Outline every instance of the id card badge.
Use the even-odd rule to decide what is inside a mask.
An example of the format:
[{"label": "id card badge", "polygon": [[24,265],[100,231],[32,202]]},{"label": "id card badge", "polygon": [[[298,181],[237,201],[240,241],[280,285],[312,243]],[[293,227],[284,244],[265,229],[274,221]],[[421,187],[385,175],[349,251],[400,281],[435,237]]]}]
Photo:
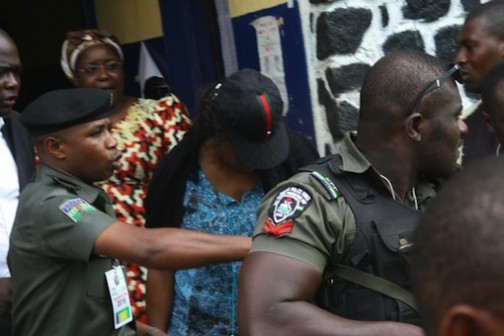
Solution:
[{"label": "id card badge", "polygon": [[125,277],[121,266],[113,266],[115,267],[105,273],[111,299],[113,309],[114,321],[114,326],[116,330],[133,320],[132,309],[130,303],[129,295]]}]

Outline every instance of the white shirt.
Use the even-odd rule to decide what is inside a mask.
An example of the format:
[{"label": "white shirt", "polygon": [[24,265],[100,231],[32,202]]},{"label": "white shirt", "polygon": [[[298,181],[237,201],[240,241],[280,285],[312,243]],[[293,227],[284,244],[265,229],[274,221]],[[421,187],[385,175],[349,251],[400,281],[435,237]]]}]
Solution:
[{"label": "white shirt", "polygon": [[[0,131],[0,277],[10,277],[10,272],[8,268],[6,259],[9,246],[9,238],[18,205],[19,193],[19,186],[18,175],[15,161],[4,137]],[[3,118],[0,117],[0,130],[5,125]]]}]

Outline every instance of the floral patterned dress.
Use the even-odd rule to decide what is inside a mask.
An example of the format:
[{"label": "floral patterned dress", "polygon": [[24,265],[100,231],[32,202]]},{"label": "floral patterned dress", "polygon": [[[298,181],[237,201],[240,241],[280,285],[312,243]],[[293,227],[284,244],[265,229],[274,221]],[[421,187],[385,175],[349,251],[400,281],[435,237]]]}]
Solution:
[{"label": "floral patterned dress", "polygon": [[[133,104],[123,118],[113,125],[112,132],[118,142],[118,147],[122,152],[121,165],[108,180],[97,183],[99,187],[103,188],[111,197],[116,215],[119,220],[141,227],[145,225],[145,212],[143,203],[152,175],[157,163],[180,141],[190,125],[189,115],[186,109],[176,96],[169,95],[159,100],[139,99],[137,103]],[[136,264],[128,263],[127,268],[128,283],[133,311],[137,320],[146,323],[145,298],[147,269]]]}]

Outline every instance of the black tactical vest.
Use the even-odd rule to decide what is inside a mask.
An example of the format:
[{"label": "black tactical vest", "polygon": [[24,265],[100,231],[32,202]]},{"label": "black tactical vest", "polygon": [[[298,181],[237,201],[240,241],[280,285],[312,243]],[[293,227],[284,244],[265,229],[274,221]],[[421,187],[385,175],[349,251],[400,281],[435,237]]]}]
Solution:
[{"label": "black tactical vest", "polygon": [[[350,207],[356,219],[356,226],[357,230],[355,239],[339,263],[381,278],[400,286],[399,290],[406,289],[408,296],[411,284],[408,267],[407,253],[412,244],[412,234],[420,217],[421,212],[404,205],[391,199],[389,194],[385,195],[369,182],[376,179],[367,178],[368,174],[375,174],[369,170],[363,174],[359,174],[340,171],[341,159],[340,155],[334,155],[302,169],[304,171],[315,171],[332,181]],[[345,280],[331,272],[339,261],[334,261],[327,266],[324,276],[324,282],[316,297],[316,303],[321,307],[343,317],[355,320],[372,321],[398,321],[416,324],[420,323],[418,313],[407,304],[400,300],[394,299],[386,295],[359,285],[354,282]]]}]

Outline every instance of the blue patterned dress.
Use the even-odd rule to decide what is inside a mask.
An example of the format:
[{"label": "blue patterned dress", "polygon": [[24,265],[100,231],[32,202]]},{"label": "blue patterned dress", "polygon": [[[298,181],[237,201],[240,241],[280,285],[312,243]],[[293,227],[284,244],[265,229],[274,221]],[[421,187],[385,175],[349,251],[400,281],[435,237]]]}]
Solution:
[{"label": "blue patterned dress", "polygon": [[[237,335],[237,314],[236,309],[238,277],[241,265],[241,261],[232,263],[216,264],[210,266],[186,270],[178,270],[175,275],[175,292],[173,309],[168,330],[169,335]],[[185,215],[181,227],[215,234],[251,236],[256,222],[256,210],[264,193],[260,184],[244,195],[241,203],[228,196],[217,192],[210,183],[202,170],[198,171],[199,178],[198,185],[188,179],[184,199]]]}]

